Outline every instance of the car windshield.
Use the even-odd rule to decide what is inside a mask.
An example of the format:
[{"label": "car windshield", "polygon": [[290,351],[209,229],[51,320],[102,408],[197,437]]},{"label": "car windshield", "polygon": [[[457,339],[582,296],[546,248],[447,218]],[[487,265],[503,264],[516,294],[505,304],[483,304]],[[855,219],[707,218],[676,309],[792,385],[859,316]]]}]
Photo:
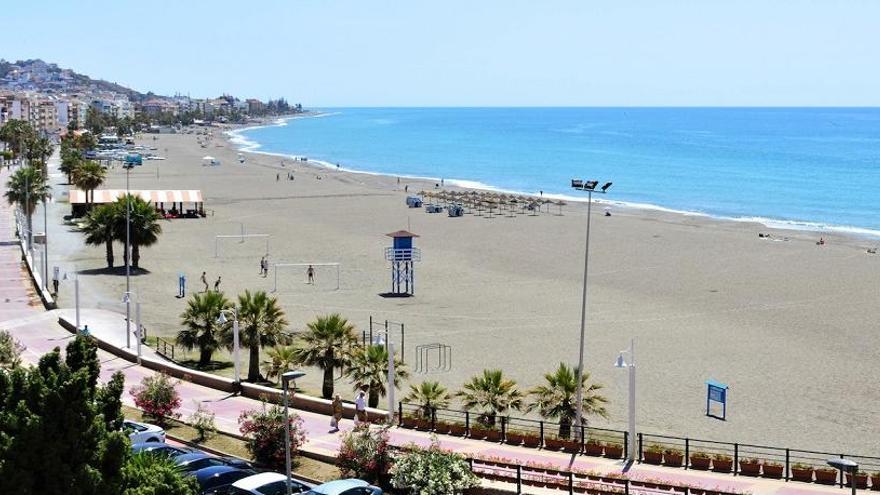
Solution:
[{"label": "car windshield", "polygon": [[[275,482],[256,488],[257,492],[264,495],[286,495],[285,480]],[[307,487],[304,486],[292,480],[291,485],[291,492],[297,494],[302,493]]]}]

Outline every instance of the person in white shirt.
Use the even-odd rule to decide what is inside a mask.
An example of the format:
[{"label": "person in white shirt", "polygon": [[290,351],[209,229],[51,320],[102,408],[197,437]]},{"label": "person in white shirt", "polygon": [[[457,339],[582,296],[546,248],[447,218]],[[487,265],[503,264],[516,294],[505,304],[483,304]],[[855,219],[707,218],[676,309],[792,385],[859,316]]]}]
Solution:
[{"label": "person in white shirt", "polygon": [[366,412],[366,393],[368,389],[368,385],[364,385],[358,390],[355,401],[356,414],[355,421],[356,425],[367,424],[368,420]]}]

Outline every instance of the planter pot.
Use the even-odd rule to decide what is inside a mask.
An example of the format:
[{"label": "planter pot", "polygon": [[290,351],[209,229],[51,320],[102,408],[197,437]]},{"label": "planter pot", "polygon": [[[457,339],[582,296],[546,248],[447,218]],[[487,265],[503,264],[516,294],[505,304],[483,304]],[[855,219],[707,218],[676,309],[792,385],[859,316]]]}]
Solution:
[{"label": "planter pot", "polygon": [[674,493],[688,493],[688,487],[676,486],[672,486],[671,489]]},{"label": "planter pot", "polygon": [[837,470],[814,470],[815,478],[817,483],[823,484],[832,485],[836,484],[837,480]]},{"label": "planter pot", "polygon": [[[867,488],[867,484],[868,474],[856,474],[854,478],[855,478],[855,485],[857,489],[863,489]],[[852,486],[853,478],[852,474],[846,473],[846,486]]]},{"label": "planter pot", "polygon": [[739,466],[739,473],[743,475],[750,476],[759,476],[761,468],[760,463],[754,462],[755,463],[750,462],[740,461]]},{"label": "planter pot", "polygon": [[501,432],[498,430],[487,430],[485,435],[485,439],[486,441],[495,442],[500,442],[501,438]]},{"label": "planter pot", "polygon": [[684,457],[682,453],[674,452],[672,453],[668,452],[664,454],[664,465],[672,467],[681,467],[683,463],[683,459]]},{"label": "planter pot", "polygon": [[791,473],[792,479],[796,481],[807,482],[813,482],[813,468],[802,469],[804,468],[797,468],[791,467]]},{"label": "planter pot", "polygon": [[523,438],[523,446],[531,448],[538,448],[541,444],[540,437],[528,435],[524,435]]},{"label": "planter pot", "polygon": [[623,451],[623,447],[618,445],[606,445],[604,449],[604,453],[607,458],[615,459],[619,459],[622,455]]},{"label": "planter pot", "polygon": [[466,432],[466,428],[465,425],[457,424],[450,424],[449,427],[449,434],[456,436],[464,436]]},{"label": "planter pot", "polygon": [[553,450],[559,450],[563,447],[564,441],[558,438],[546,437],[545,440],[545,448]]},{"label": "planter pot", "polygon": [[470,438],[475,439],[482,439],[486,437],[487,431],[486,429],[472,427],[470,430]]},{"label": "planter pot", "polygon": [[763,476],[768,478],[779,479],[783,477],[784,466],[782,465],[764,464],[763,469]]},{"label": "planter pot", "polygon": [[880,475],[871,475],[871,490],[878,491],[880,491]]},{"label": "planter pot", "polygon": [[562,447],[562,451],[569,453],[576,453],[580,451],[580,443],[576,441],[564,441]]},{"label": "planter pot", "polygon": [[424,431],[427,431],[431,429],[431,421],[429,420],[419,419],[416,424],[416,429]]},{"label": "planter pot", "polygon": [[691,468],[699,470],[708,470],[710,465],[710,459],[708,458],[695,457],[691,456],[690,461]]},{"label": "planter pot", "polygon": [[603,454],[604,448],[602,444],[596,443],[586,443],[584,446],[584,454],[592,456],[600,456]]},{"label": "planter pot", "polygon": [[732,460],[725,460],[713,459],[713,471],[718,472],[730,472],[732,468],[733,462]]},{"label": "planter pot", "polygon": [[505,439],[505,443],[511,445],[518,445],[522,443],[524,437],[522,434],[512,433],[508,433]]},{"label": "planter pot", "polygon": [[643,462],[648,463],[646,464],[661,465],[663,456],[662,452],[655,452],[645,451],[643,454]]},{"label": "planter pot", "polygon": [[404,417],[401,422],[401,426],[405,428],[415,428],[419,420],[415,418],[409,417]]}]

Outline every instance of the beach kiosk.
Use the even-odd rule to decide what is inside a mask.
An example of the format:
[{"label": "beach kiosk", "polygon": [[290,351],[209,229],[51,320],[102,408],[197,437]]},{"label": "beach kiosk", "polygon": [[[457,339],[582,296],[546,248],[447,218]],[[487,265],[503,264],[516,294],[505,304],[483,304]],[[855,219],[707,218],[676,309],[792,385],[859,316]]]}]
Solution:
[{"label": "beach kiosk", "polygon": [[386,235],[393,238],[393,246],[385,248],[385,257],[387,261],[391,262],[392,276],[392,287],[391,294],[401,296],[410,296],[414,294],[414,262],[421,262],[421,254],[418,248],[413,247],[413,238],[420,236],[404,230],[400,230]]}]

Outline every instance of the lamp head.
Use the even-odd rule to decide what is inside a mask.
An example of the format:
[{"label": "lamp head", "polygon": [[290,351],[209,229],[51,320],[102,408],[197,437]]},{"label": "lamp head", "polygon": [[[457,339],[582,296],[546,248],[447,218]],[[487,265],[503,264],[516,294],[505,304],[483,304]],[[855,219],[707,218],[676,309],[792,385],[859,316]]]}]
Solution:
[{"label": "lamp head", "polygon": [[604,192],[605,192],[611,187],[612,183],[613,182],[607,182],[601,187],[601,191]]},{"label": "lamp head", "polygon": [[123,294],[122,301],[123,303],[127,303],[126,304],[130,302],[130,293],[126,292]]},{"label": "lamp head", "polygon": [[589,180],[591,181],[586,181],[584,184],[583,189],[591,191],[595,189],[598,184],[598,181],[594,180]]},{"label": "lamp head", "polygon": [[849,459],[839,458],[830,458],[825,462],[830,466],[843,471],[851,472],[853,473],[857,471],[859,464]]},{"label": "lamp head", "polygon": [[286,383],[292,380],[295,380],[302,377],[306,375],[306,373],[300,370],[295,370],[293,371],[289,371],[282,374],[282,381]]},{"label": "lamp head", "polygon": [[225,311],[221,311],[216,321],[217,321],[218,324],[222,325],[227,324],[228,320],[225,315]]},{"label": "lamp head", "polygon": [[624,368],[628,367],[628,365],[625,360],[622,352],[621,352],[618,357],[616,361],[614,366],[617,368]]}]

